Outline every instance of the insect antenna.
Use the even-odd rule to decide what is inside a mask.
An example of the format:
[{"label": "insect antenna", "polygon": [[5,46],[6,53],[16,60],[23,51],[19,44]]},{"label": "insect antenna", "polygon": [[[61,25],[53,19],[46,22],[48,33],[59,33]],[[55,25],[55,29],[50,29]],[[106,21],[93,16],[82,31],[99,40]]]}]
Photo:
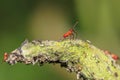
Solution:
[{"label": "insect antenna", "polygon": [[76,37],[77,37],[77,33],[74,28],[75,28],[78,23],[78,21],[76,21],[76,22],[72,28],[74,32],[75,36]]},{"label": "insect antenna", "polygon": [[78,21],[76,21],[76,22],[72,28],[73,30],[75,28],[78,23]]}]

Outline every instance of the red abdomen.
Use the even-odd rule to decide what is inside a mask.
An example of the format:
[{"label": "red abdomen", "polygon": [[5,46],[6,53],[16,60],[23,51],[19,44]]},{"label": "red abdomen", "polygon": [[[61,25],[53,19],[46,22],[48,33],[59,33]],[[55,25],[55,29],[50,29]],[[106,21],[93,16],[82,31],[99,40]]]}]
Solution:
[{"label": "red abdomen", "polygon": [[65,38],[73,34],[73,30],[71,29],[62,36]]}]

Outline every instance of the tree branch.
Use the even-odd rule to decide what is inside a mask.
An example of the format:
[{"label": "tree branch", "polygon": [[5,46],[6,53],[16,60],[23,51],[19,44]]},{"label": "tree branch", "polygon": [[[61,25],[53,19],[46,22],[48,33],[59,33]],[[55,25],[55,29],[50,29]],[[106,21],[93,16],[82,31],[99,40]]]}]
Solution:
[{"label": "tree branch", "polygon": [[47,41],[49,40],[43,41],[36,41],[28,42],[27,40],[25,41],[24,41],[20,47],[10,53],[6,62],[12,65],[18,62],[24,63],[27,64],[32,64],[39,63],[39,65],[43,65],[45,63],[52,63],[56,64],[57,63],[61,64],[61,67],[65,67],[69,72],[75,72],[77,76],[77,79],[88,80],[120,80],[120,68],[118,64],[115,63],[117,62],[110,57],[112,56],[109,56],[105,55],[103,51],[97,48],[88,42],[87,41],[77,40],[72,40],[54,41]]}]

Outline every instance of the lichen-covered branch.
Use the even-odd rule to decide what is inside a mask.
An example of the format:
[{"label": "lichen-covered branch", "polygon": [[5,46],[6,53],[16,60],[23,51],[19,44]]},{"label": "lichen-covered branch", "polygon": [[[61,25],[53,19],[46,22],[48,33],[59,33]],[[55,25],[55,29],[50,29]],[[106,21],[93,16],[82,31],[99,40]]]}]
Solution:
[{"label": "lichen-covered branch", "polygon": [[39,41],[35,40],[31,42],[29,42],[26,40],[27,41],[23,42],[21,46],[15,50],[10,53],[6,62],[12,65],[18,62],[24,63],[27,64],[32,64],[39,63],[39,65],[42,65],[46,63],[57,63],[61,64],[61,67],[65,67],[69,72],[75,72],[77,75],[77,79],[88,80],[120,80],[120,68],[116,61],[111,58],[111,57],[104,54],[104,51],[101,50],[97,48],[91,44],[87,41],[77,40],[72,40],[54,41],[47,41],[49,40],[43,41]]}]

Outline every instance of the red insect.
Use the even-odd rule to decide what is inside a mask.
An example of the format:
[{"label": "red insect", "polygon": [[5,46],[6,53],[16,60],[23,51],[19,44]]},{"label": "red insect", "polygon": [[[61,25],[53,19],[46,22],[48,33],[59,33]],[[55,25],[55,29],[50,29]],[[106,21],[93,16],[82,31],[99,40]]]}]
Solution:
[{"label": "red insect", "polygon": [[69,29],[69,31],[64,34],[63,37],[64,38],[71,37],[69,38],[73,37],[74,39],[74,34],[76,34],[75,29],[74,31],[74,27],[79,23],[77,21],[71,29]]},{"label": "red insect", "polygon": [[114,60],[118,60],[120,58],[115,54],[111,54],[111,56]]},{"label": "red insect", "polygon": [[5,62],[8,58],[8,53],[4,53],[4,57],[3,61]]},{"label": "red insect", "polygon": [[113,59],[116,61],[120,58],[115,54],[112,53],[107,50],[106,50],[103,52],[107,55],[110,55],[112,58]]}]

